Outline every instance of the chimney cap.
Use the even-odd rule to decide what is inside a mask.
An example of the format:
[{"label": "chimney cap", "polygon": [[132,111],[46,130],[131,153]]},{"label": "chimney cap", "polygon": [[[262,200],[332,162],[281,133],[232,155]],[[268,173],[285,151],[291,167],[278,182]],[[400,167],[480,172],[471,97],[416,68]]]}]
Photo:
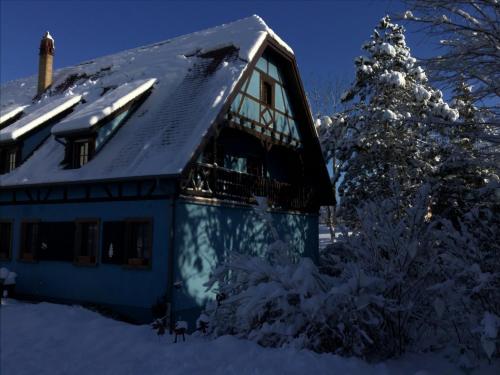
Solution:
[{"label": "chimney cap", "polygon": [[45,55],[47,54],[54,55],[55,45],[54,39],[53,38],[50,34],[48,30],[44,35],[40,42],[40,55]]},{"label": "chimney cap", "polygon": [[45,39],[49,39],[53,41],[54,41],[53,37],[51,36],[49,31],[46,31],[43,38]]}]

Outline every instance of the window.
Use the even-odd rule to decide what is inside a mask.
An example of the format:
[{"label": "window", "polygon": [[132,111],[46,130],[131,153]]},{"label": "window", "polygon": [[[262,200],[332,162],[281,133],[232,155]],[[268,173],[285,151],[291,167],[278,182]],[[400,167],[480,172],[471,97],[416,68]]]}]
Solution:
[{"label": "window", "polygon": [[126,242],[125,240],[127,264],[133,266],[150,266],[152,242],[152,222],[148,219],[131,219],[126,222]]},{"label": "window", "polygon": [[41,222],[38,226],[39,247],[37,254],[37,260],[56,261],[64,261],[69,262],[73,261],[74,252],[73,252],[75,233],[75,226],[74,222]]},{"label": "window", "polygon": [[101,258],[103,264],[114,264],[141,267],[149,266],[151,262],[152,246],[152,220],[148,218],[143,219],[129,219],[125,221],[111,221],[103,223],[102,253]]},{"label": "window", "polygon": [[8,154],[8,171],[11,171],[16,168],[16,152],[14,151],[10,151]]},{"label": "window", "polygon": [[79,168],[89,162],[93,155],[95,142],[93,139],[81,139],[72,141],[72,151],[71,168]]},{"label": "window", "polygon": [[262,80],[261,83],[261,91],[262,89],[261,96],[261,100],[266,104],[269,106],[274,106],[273,97],[273,85],[270,81]]},{"label": "window", "polygon": [[76,262],[80,264],[95,264],[98,247],[99,231],[99,224],[98,220],[92,219],[87,220],[78,220],[76,223]]},{"label": "window", "polygon": [[9,147],[11,148],[6,148],[2,150],[0,150],[0,156],[1,162],[0,169],[0,173],[7,173],[15,169],[18,165],[18,147]]},{"label": "window", "polygon": [[247,172],[247,160],[245,157],[241,157],[229,154],[224,154],[224,165],[223,163],[224,168],[233,170],[238,172],[245,173]]},{"label": "window", "polygon": [[77,167],[81,167],[89,161],[89,143],[90,142],[86,141],[81,142],[79,141],[80,142],[75,142],[75,146],[76,152],[77,154],[75,159]]},{"label": "window", "polygon": [[2,221],[4,222],[0,222],[0,260],[9,260],[11,256],[12,238],[12,222],[6,221]]},{"label": "window", "polygon": [[114,221],[110,222],[103,222],[102,254],[101,261],[106,264],[123,264],[125,260],[125,222],[121,221]]},{"label": "window", "polygon": [[37,252],[39,245],[39,222],[35,221],[33,222],[23,222],[21,225],[21,238],[20,259],[28,261],[36,261]]}]

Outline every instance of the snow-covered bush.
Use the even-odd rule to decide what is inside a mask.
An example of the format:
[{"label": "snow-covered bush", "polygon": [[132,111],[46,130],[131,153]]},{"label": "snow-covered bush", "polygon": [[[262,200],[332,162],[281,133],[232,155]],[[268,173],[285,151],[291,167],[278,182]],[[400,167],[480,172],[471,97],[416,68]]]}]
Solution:
[{"label": "snow-covered bush", "polygon": [[215,271],[207,287],[216,290],[218,299],[207,306],[206,313],[209,318],[209,326],[213,335],[231,334],[255,340],[262,345],[277,347],[301,341],[300,346],[311,347],[312,338],[307,336],[309,327],[317,315],[329,285],[328,276],[321,275],[315,264],[308,258],[295,258],[291,246],[280,238],[263,199],[257,198],[258,206],[255,210],[267,223],[266,227],[271,231],[273,239],[268,248],[267,258],[249,256],[234,252],[228,260]]},{"label": "snow-covered bush", "polygon": [[[310,341],[307,336],[307,331],[318,312],[319,307],[327,289],[327,284],[324,276],[320,275],[316,266],[307,258],[300,259],[297,263],[283,263],[271,262],[262,258],[236,255],[215,273],[213,281],[218,281],[218,294],[226,296],[223,300],[212,304],[207,307],[207,313],[210,318],[210,327],[215,335],[232,334],[254,340],[264,346],[279,347],[297,340]],[[308,341],[305,345],[310,346]]]},{"label": "snow-covered bush", "polygon": [[323,250],[318,267],[308,259],[292,259],[286,243],[277,241],[281,246],[270,246],[274,255],[267,259],[236,254],[215,272],[210,285],[216,287],[220,298],[206,308],[211,333],[216,336],[230,334],[253,340],[265,346],[290,346],[372,359],[387,358],[403,354],[406,350],[429,351],[450,348],[455,359],[465,366],[473,366],[478,358],[498,356],[499,340],[498,332],[500,311],[500,258],[498,221],[488,208],[473,210],[461,220],[459,230],[451,221],[431,215],[431,186],[423,185],[409,204],[400,194],[399,186],[395,183],[391,187],[392,196],[365,202],[357,211],[360,225],[337,234],[335,243]]},{"label": "snow-covered bush", "polygon": [[440,220],[439,239],[436,244],[440,253],[438,261],[440,279],[429,289],[436,295],[436,300],[440,301],[438,314],[428,321],[428,325],[433,325],[437,331],[444,333],[445,343],[453,342],[456,348],[460,350],[461,360],[471,363],[481,357],[486,357],[498,356],[500,348],[500,338],[497,334],[498,330],[500,313],[500,229],[498,217],[488,208],[477,208],[466,214],[463,219],[459,221],[459,228],[449,220]]},{"label": "snow-covered bush", "polygon": [[[340,273],[339,279],[343,285],[351,283],[354,268],[366,280],[371,280],[372,289],[365,289],[366,294],[359,298],[353,289],[344,293],[344,299],[349,298],[355,300],[347,314],[352,319],[362,323],[368,339],[363,354],[368,356],[385,357],[401,354],[415,341],[416,327],[424,323],[423,319],[428,313],[430,306],[428,287],[433,284],[437,254],[432,245],[431,226],[428,222],[429,187],[425,186],[419,190],[412,204],[408,206],[399,193],[399,187],[395,183],[392,187],[392,197],[367,202],[358,208],[359,228],[351,233],[346,233],[327,249],[324,268],[330,274]],[[368,310],[363,311],[359,306],[370,302]]]},{"label": "snow-covered bush", "polygon": [[355,355],[372,358],[389,356],[402,353],[411,340],[411,329],[423,309],[430,308],[425,302],[425,289],[433,279],[428,277],[435,262],[434,255],[429,252],[426,216],[428,207],[428,189],[422,189],[412,207],[404,207],[395,190],[394,198],[368,203],[359,210],[362,226],[358,232],[343,235],[326,253],[335,255],[324,260],[320,270],[311,260],[303,258],[296,261],[288,257],[286,246],[281,246],[277,256],[267,259],[236,254],[216,271],[209,286],[215,286],[221,298],[209,305],[206,312],[210,318],[210,329],[214,335],[232,334],[254,340],[265,346],[277,346],[290,345],[322,352],[333,352],[345,355]]}]

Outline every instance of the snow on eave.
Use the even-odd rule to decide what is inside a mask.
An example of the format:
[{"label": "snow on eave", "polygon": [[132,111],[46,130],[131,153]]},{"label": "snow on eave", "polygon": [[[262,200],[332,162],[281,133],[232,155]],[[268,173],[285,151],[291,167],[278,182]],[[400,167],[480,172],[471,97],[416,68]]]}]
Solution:
[{"label": "snow on eave", "polygon": [[12,141],[32,130],[79,103],[82,97],[81,94],[69,97],[65,97],[56,101],[52,101],[21,119],[8,126],[0,131],[0,141]]},{"label": "snow on eave", "polygon": [[65,120],[56,125],[52,129],[52,134],[57,135],[87,129],[93,126],[103,119],[107,117],[126,105],[151,88],[157,81],[156,77],[148,79],[139,80],[123,84],[117,88],[109,92],[99,99],[83,108]]},{"label": "snow on eave", "polygon": [[294,55],[293,49],[282,39],[271,29],[261,17],[255,14],[252,16],[257,19],[265,28],[266,31],[272,39],[273,39],[290,53]]},{"label": "snow on eave", "polygon": [[24,110],[29,105],[25,105],[21,106],[18,106],[14,108],[10,108],[2,113],[1,111],[0,113],[0,124],[1,124],[13,118]]}]

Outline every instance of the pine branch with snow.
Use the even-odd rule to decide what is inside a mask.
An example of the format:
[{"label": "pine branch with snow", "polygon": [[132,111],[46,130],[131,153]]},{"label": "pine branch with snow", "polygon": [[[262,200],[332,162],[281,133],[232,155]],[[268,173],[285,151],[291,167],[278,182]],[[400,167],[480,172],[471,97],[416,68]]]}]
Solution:
[{"label": "pine branch with snow", "polygon": [[477,0],[463,0],[459,2],[452,2],[445,0],[407,0],[410,9],[402,17],[406,22],[415,24],[427,32],[430,37],[440,45],[442,53],[425,61],[426,65],[430,70],[434,79],[444,84],[452,90],[458,83],[464,81],[475,88],[471,93],[475,103],[481,103],[498,113],[500,109],[498,101],[500,94],[500,29],[499,25],[500,7],[499,1]]}]

